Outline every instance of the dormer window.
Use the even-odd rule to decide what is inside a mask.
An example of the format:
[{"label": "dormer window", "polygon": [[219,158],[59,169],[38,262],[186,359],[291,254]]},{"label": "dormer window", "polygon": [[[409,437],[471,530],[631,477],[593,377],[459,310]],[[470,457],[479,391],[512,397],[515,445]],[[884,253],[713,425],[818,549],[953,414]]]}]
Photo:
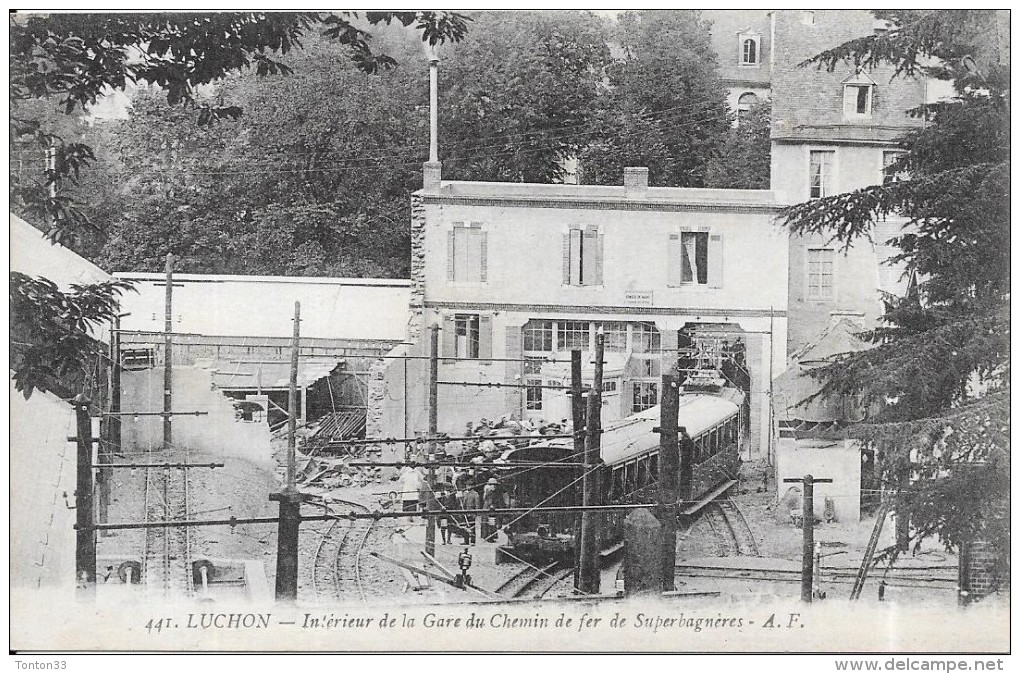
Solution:
[{"label": "dormer window", "polygon": [[740,33],[738,37],[739,57],[739,64],[743,66],[759,66],[761,61],[760,46],[760,37],[758,34],[746,33]]},{"label": "dormer window", "polygon": [[849,77],[843,81],[844,93],[844,117],[849,120],[871,119],[872,113],[875,82],[862,71],[858,71],[855,75]]}]

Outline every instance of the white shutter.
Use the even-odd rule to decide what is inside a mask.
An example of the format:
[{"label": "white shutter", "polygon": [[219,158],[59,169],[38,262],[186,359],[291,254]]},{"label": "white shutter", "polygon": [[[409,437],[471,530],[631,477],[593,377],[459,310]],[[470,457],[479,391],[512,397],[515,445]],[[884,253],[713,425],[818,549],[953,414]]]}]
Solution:
[{"label": "white shutter", "polygon": [[570,234],[563,234],[562,261],[562,281],[563,285],[570,285]]},{"label": "white shutter", "polygon": [[443,317],[441,332],[441,340],[442,346],[440,355],[444,358],[456,358],[455,347],[455,323],[454,316],[447,315]]},{"label": "white shutter", "polygon": [[577,228],[570,231],[570,250],[569,255],[570,259],[569,280],[569,284],[574,285],[581,285],[581,243],[583,232]]},{"label": "white shutter", "polygon": [[448,281],[455,281],[455,246],[456,230],[452,229],[448,232],[447,253],[448,257],[447,264],[447,277]]},{"label": "white shutter", "polygon": [[667,254],[668,258],[667,265],[667,285],[670,287],[679,287],[681,276],[680,271],[681,257],[680,234],[670,234],[667,249]]},{"label": "white shutter", "polygon": [[487,231],[481,231],[479,235],[480,236],[479,245],[480,267],[480,282],[484,283],[487,282],[487,277],[488,273],[487,268]]},{"label": "white shutter", "polygon": [[598,230],[589,230],[583,231],[583,244],[582,248],[583,258],[582,262],[583,274],[581,281],[582,285],[597,285],[597,252]]},{"label": "white shutter", "polygon": [[723,246],[721,234],[712,234],[709,236],[708,249],[708,286],[714,288],[721,288],[723,283]]},{"label": "white shutter", "polygon": [[481,315],[479,318],[479,345],[478,356],[480,360],[491,362],[492,354],[492,317],[488,315]]}]

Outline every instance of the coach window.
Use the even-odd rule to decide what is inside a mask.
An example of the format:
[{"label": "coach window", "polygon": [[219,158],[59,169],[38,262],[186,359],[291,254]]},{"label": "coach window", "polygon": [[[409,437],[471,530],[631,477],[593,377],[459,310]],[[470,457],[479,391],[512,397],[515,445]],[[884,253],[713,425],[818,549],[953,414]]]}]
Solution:
[{"label": "coach window", "polygon": [[658,481],[659,477],[658,470],[658,453],[650,454],[649,461],[649,475],[650,479],[653,483]]},{"label": "coach window", "polygon": [[610,496],[612,500],[619,498],[625,494],[624,485],[624,471],[623,467],[618,467],[613,470],[612,489]]}]

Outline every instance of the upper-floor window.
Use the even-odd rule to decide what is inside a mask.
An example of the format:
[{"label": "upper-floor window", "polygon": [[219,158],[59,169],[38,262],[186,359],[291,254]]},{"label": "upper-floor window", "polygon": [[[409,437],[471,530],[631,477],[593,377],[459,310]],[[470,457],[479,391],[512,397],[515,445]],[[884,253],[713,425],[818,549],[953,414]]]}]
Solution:
[{"label": "upper-floor window", "polygon": [[449,281],[479,283],[484,283],[487,279],[487,233],[481,228],[480,223],[462,223],[456,222],[448,233],[448,256],[447,277]]},{"label": "upper-floor window", "polygon": [[825,197],[834,194],[833,168],[835,152],[830,150],[819,151],[811,150],[810,154],[809,177],[809,194],[812,199]]},{"label": "upper-floor window", "polygon": [[828,300],[834,298],[834,271],[835,251],[830,248],[809,248],[807,252],[808,273],[807,282],[807,298],[815,300]]},{"label": "upper-floor window", "polygon": [[895,162],[901,158],[904,153],[900,151],[884,151],[882,157],[883,161],[882,172],[882,184],[887,184],[905,179],[906,175],[905,172],[896,170]]},{"label": "upper-floor window", "polygon": [[846,85],[844,93],[844,110],[848,118],[855,117],[870,116],[872,108],[872,93],[873,87],[869,85]]},{"label": "upper-floor window", "polygon": [[742,65],[759,65],[760,61],[760,37],[756,35],[742,34],[739,37],[740,58],[738,62]]},{"label": "upper-floor window", "polygon": [[671,234],[668,251],[669,256],[668,285],[673,287],[682,286],[705,286],[717,288],[722,286],[722,235],[699,230],[700,231],[682,231],[678,234]]},{"label": "upper-floor window", "polygon": [[862,69],[843,80],[843,110],[845,118],[852,121],[857,120],[870,119],[872,115],[875,83]]},{"label": "upper-floor window", "polygon": [[578,227],[570,229],[569,233],[564,235],[563,248],[563,285],[579,286],[602,285],[602,238],[597,228],[593,227],[582,228]]}]

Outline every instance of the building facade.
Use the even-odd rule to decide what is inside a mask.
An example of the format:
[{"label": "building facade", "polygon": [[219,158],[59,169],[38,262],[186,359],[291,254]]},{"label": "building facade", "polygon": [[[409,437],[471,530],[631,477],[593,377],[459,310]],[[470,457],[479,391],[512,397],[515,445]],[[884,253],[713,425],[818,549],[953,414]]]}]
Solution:
[{"label": "building facade", "polygon": [[623,187],[428,181],[414,199],[412,230],[412,339],[423,354],[431,326],[440,328],[440,382],[467,382],[478,385],[439,385],[440,431],[460,431],[468,421],[511,415],[557,420],[570,416],[562,389],[569,381],[570,350],[580,348],[588,379],[596,330],[603,329],[606,342],[604,420],[621,417],[657,404],[662,373],[675,367],[679,340],[710,332],[742,346],[749,377],[751,445],[759,449],[769,436],[768,382],[786,364],[787,235],[773,225],[776,203],[770,191],[649,188],[646,169],[626,169]]}]

